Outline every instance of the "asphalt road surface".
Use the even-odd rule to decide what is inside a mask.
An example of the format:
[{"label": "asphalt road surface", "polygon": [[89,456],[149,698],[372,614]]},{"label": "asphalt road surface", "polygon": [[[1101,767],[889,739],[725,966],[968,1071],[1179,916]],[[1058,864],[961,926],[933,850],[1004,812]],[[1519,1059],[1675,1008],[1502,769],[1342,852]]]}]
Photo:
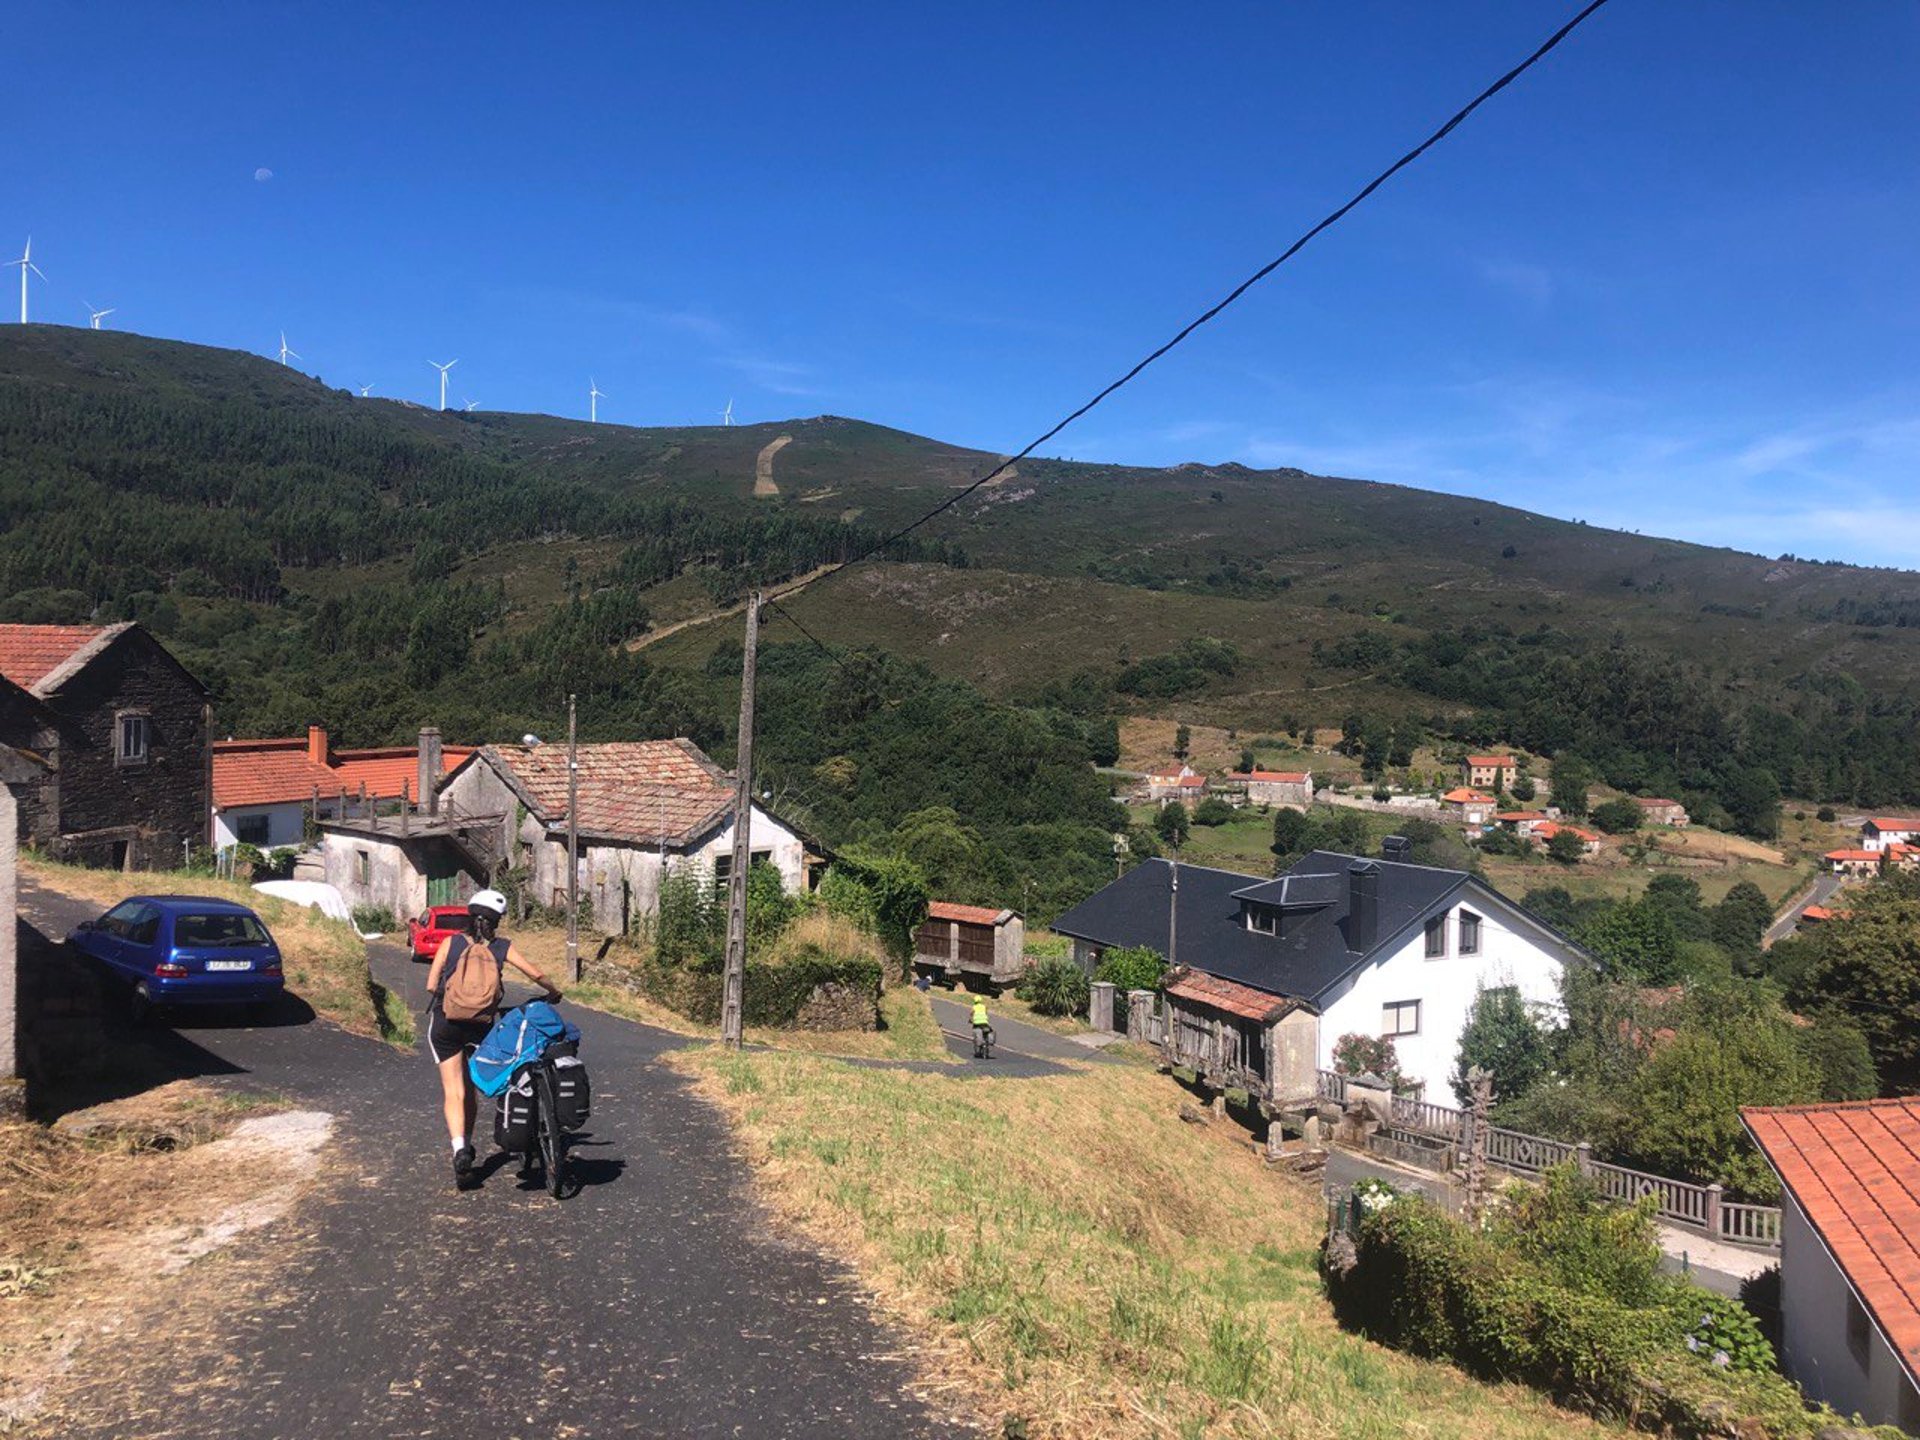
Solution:
[{"label": "asphalt road surface", "polygon": [[[273,1092],[338,1117],[321,1176],[294,1219],[243,1243],[253,1257],[202,1261],[183,1283],[216,1292],[183,1298],[178,1322],[161,1333],[107,1339],[77,1357],[77,1390],[58,1396],[47,1429],[66,1437],[502,1436],[815,1437],[898,1440],[974,1433],[915,1399],[907,1342],[874,1320],[846,1270],[799,1242],[755,1202],[723,1123],[660,1058],[682,1039],[594,1012],[571,1010],[594,1082],[594,1117],[573,1151],[584,1189],[565,1203],[520,1183],[511,1164],[489,1168],[478,1191],[454,1191],[435,1075],[424,1051],[408,1054],[317,1021],[264,1027],[197,1022],[155,1038],[180,1073]],[[55,938],[94,909],[23,881],[23,918]],[[420,1005],[422,974],[395,946],[376,947],[375,971]],[[491,1154],[490,1102],[481,1102],[482,1157]]]}]

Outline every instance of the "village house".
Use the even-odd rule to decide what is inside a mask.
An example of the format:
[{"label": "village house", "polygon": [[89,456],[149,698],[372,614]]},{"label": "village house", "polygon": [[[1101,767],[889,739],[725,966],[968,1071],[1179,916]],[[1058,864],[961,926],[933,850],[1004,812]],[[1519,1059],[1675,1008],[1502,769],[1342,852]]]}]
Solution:
[{"label": "village house", "polygon": [[1511,790],[1518,776],[1517,763],[1511,755],[1469,755],[1462,761],[1462,777],[1464,785],[1476,789]]},{"label": "village house", "polygon": [[1634,804],[1641,810],[1643,823],[1648,825],[1684,828],[1690,824],[1690,817],[1683,805],[1671,799],[1654,797],[1632,797]]},{"label": "village house", "polygon": [[1495,815],[1497,804],[1495,797],[1467,787],[1457,787],[1440,796],[1441,806],[1471,831],[1478,831]]},{"label": "village house", "polygon": [[1417,1089],[1444,1095],[1470,1009],[1481,991],[1512,986],[1528,1004],[1555,1010],[1565,965],[1592,963],[1586,952],[1469,873],[1406,863],[1407,841],[1389,836],[1381,860],[1320,850],[1271,880],[1202,866],[1177,866],[1159,860],[1145,862],[1054,921],[1053,930],[1071,938],[1075,962],[1090,972],[1109,948],[1147,945],[1175,964],[1163,988],[1169,1058],[1194,1068],[1208,1084],[1247,1089],[1263,1103],[1284,1106],[1313,1096],[1338,1040],[1348,1032],[1393,1038],[1403,1076]]},{"label": "village house", "polygon": [[1523,810],[1498,812],[1492,817],[1494,823],[1513,832],[1524,839],[1534,839],[1539,833],[1541,828],[1555,823],[1553,817],[1542,811]]},{"label": "village house", "polygon": [[1879,873],[1883,856],[1882,852],[1876,849],[1841,848],[1826,852],[1822,859],[1833,874],[1861,877],[1870,877]]},{"label": "village house", "polygon": [[1744,1125],[1782,1182],[1781,1259],[1782,1369],[1810,1397],[1842,1413],[1920,1434],[1920,1159],[1920,1098],[1905,1098],[1742,1110]]},{"label": "village house", "polygon": [[1248,803],[1256,805],[1306,811],[1313,803],[1313,779],[1310,771],[1269,771],[1258,769],[1229,776],[1231,781],[1243,782]]},{"label": "village house", "polygon": [[1911,843],[1920,838],[1920,818],[1908,817],[1871,817],[1862,824],[1860,850],[1879,851],[1891,845]]},{"label": "village house", "polygon": [[1580,840],[1583,854],[1594,855],[1600,852],[1603,842],[1600,834],[1565,822],[1548,819],[1532,825],[1530,831],[1521,831],[1543,844],[1548,844],[1560,833],[1571,833]]},{"label": "village house", "polygon": [[8,684],[0,699],[0,742],[23,752],[39,767],[39,779],[23,786],[17,803],[17,842],[74,863],[129,869],[171,869],[209,839],[209,709],[206,689],[141,625],[124,623],[109,626],[0,624],[0,674]]},{"label": "village house", "polygon": [[1193,805],[1203,798],[1208,788],[1206,777],[1195,771],[1188,765],[1183,764],[1178,767],[1149,773],[1146,779],[1146,791],[1148,800],[1156,802],[1178,799]]},{"label": "village house", "polygon": [[441,746],[433,726],[422,730],[422,745],[334,751],[325,727],[310,725],[306,739],[231,739],[214,742],[212,769],[213,845],[219,851],[242,842],[264,850],[306,844],[308,815],[331,821],[355,810],[378,810],[382,802],[421,797],[420,758],[424,744],[439,754],[442,776],[472,754],[471,747]]},{"label": "village house", "polygon": [[916,930],[914,964],[919,970],[951,980],[1000,986],[1016,982],[1025,971],[1024,921],[1017,911],[940,901],[929,903],[927,917]]},{"label": "village house", "polygon": [[[596,929],[609,934],[627,933],[639,919],[656,912],[662,875],[690,868],[717,884],[729,879],[733,848],[734,779],[689,740],[683,739],[581,745],[578,749],[579,892]],[[525,872],[530,893],[542,904],[564,907],[567,891],[567,748],[563,745],[483,746],[446,779],[443,808],[462,816],[494,816],[510,865]],[[773,866],[790,894],[811,889],[826,858],[801,832],[755,804],[749,816],[750,857]]]}]

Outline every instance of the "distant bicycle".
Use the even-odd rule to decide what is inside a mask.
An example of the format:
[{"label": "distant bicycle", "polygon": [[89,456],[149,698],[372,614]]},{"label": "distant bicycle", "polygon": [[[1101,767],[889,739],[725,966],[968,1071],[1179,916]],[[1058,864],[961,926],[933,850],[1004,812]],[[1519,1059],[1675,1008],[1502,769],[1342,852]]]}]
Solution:
[{"label": "distant bicycle", "polygon": [[975,1026],[974,1031],[974,1059],[991,1059],[996,1034],[991,1026]]}]

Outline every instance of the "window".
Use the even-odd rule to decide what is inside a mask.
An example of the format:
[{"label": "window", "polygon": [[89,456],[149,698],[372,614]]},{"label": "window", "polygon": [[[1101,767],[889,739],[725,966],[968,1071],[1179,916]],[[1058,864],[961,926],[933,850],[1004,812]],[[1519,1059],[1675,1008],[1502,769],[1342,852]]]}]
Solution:
[{"label": "window", "polygon": [[260,946],[269,943],[269,936],[259,921],[250,914],[222,914],[181,915],[176,917],[174,931],[175,944],[182,946],[227,947]]},{"label": "window", "polygon": [[154,906],[141,904],[135,906],[133,914],[126,922],[122,933],[129,943],[141,946],[151,945],[157,936],[162,913]]},{"label": "window", "polygon": [[1425,957],[1430,958],[1440,958],[1445,956],[1447,939],[1447,919],[1443,913],[1427,921],[1425,928]]},{"label": "window", "polygon": [[150,723],[148,715],[140,712],[120,712],[116,717],[115,756],[116,763],[122,765],[143,765],[149,758]]},{"label": "window", "polygon": [[[725,886],[730,880],[732,871],[732,854],[730,850],[715,856],[713,875],[715,886]],[[772,858],[772,850],[752,850],[750,860],[750,866],[765,863],[770,865]]]},{"label": "window", "polygon": [[1846,1338],[1848,1349],[1864,1373],[1870,1372],[1870,1342],[1871,1328],[1868,1315],[1857,1296],[1850,1292],[1847,1297]]},{"label": "window", "polygon": [[270,829],[269,816],[263,815],[244,815],[239,817],[236,828],[236,835],[239,843],[252,845],[258,848],[265,848],[269,845]]},{"label": "window", "polygon": [[112,934],[125,937],[144,906],[138,901],[126,900],[115,906],[106,913],[98,923],[98,928]]},{"label": "window", "polygon": [[1458,950],[1461,955],[1477,955],[1481,948],[1481,917],[1463,909],[1460,912]]},{"label": "window", "polygon": [[1249,930],[1265,934],[1274,934],[1276,929],[1275,915],[1271,908],[1250,903],[1247,907],[1247,925]]},{"label": "window", "polygon": [[370,852],[364,848],[355,850],[355,877],[357,885],[364,888],[371,885],[371,861]]},{"label": "window", "polygon": [[1383,1006],[1382,1034],[1389,1037],[1416,1035],[1420,1032],[1420,1002],[1416,1001],[1389,1002]]}]

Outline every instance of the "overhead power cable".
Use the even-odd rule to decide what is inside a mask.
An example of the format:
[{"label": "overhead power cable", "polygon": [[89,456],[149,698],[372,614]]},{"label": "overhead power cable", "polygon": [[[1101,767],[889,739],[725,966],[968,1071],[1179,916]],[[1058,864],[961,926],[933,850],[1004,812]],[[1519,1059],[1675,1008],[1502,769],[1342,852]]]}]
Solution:
[{"label": "overhead power cable", "polygon": [[[1365,184],[1353,196],[1297,238],[1282,253],[1255,271],[1217,302],[1077,408],[1012,455],[910,523],[822,573],[811,584],[816,586],[898,542],[1002,475],[1111,396],[1217,316],[1374,194],[1381,186],[1448,136],[1481,106],[1542,60],[1609,1],[1593,0],[1549,36],[1521,62],[1500,76],[1414,147]],[[798,626],[789,611],[779,613]]]}]

